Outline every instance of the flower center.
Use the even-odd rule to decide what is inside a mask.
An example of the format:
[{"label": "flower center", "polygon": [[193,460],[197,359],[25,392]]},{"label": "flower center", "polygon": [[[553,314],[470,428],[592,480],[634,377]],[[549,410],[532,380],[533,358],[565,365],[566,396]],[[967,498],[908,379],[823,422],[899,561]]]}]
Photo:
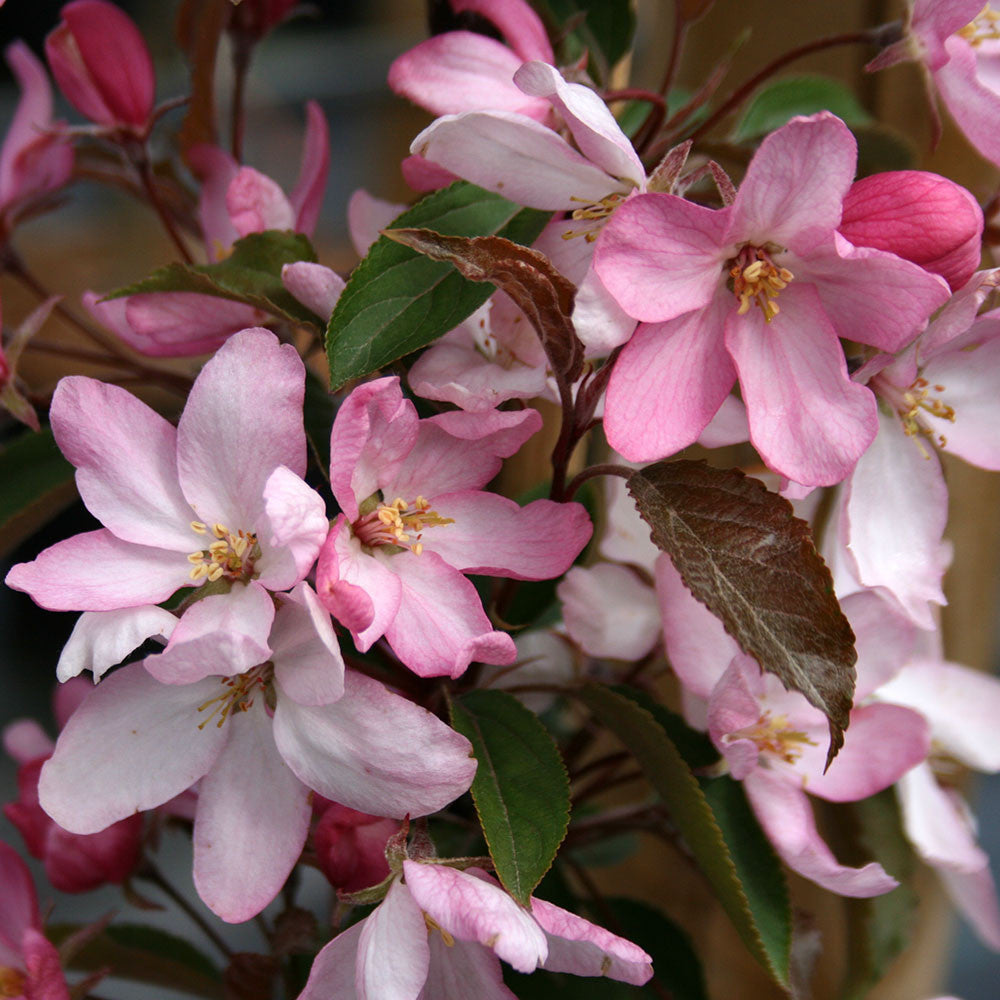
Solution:
[{"label": "flower center", "polygon": [[754,303],[760,308],[766,321],[770,322],[780,311],[776,301],[779,292],[793,280],[792,272],[774,262],[772,255],[783,252],[783,248],[768,243],[761,247],[745,244],[729,263],[728,272],[732,282],[732,290],[739,304],[738,315],[745,315]]},{"label": "flower center", "polygon": [[984,41],[1000,40],[1000,13],[994,12],[988,2],[976,17],[967,25],[956,33],[975,47]]},{"label": "flower center", "polygon": [[899,415],[905,433],[914,439],[926,458],[931,457],[920,439],[924,437],[932,440],[940,447],[947,447],[947,437],[925,422],[923,415],[927,414],[953,423],[956,418],[954,408],[943,401],[938,394],[945,392],[945,386],[938,384],[931,385],[925,378],[919,377],[904,391],[876,375],[872,381],[880,395],[890,403]]},{"label": "flower center", "polygon": [[585,199],[572,196],[571,200],[583,203],[583,207],[574,210],[571,216],[574,221],[597,223],[578,230],[567,230],[562,235],[562,239],[567,240],[582,236],[589,244],[596,240],[602,226],[618,205],[624,201],[626,196],[620,192],[615,192],[606,196],[596,203],[589,202]]},{"label": "flower center", "polygon": [[[210,529],[216,540],[206,548],[193,552],[186,558],[194,565],[189,575],[192,582],[206,577],[211,583],[225,576],[228,580],[244,582],[252,578],[254,564],[261,554],[256,534],[240,529],[234,534],[226,526],[217,523]],[[206,536],[210,533],[208,526],[201,522],[192,521],[190,525],[195,534]]]},{"label": "flower center", "polygon": [[809,738],[804,732],[791,729],[785,714],[772,718],[770,711],[765,711],[755,724],[727,735],[727,740],[748,739],[754,742],[761,753],[769,753],[790,764],[794,763],[801,755],[804,744],[815,745],[814,741]]},{"label": "flower center", "polygon": [[424,548],[421,541],[423,529],[455,523],[454,519],[443,517],[431,509],[430,502],[419,495],[411,504],[399,496],[391,504],[380,503],[374,510],[358,518],[352,526],[352,531],[362,544],[369,547],[391,546],[409,549],[418,556]]},{"label": "flower center", "polygon": [[266,698],[269,693],[269,685],[273,675],[273,666],[269,661],[252,668],[244,673],[230,677],[221,678],[222,693],[198,706],[198,713],[209,711],[197,727],[201,730],[217,717],[216,725],[219,729],[234,713],[248,711],[259,693]]},{"label": "flower center", "polygon": [[10,967],[0,966],[0,997],[7,998],[14,998],[24,996],[27,981],[25,975],[18,970]]}]

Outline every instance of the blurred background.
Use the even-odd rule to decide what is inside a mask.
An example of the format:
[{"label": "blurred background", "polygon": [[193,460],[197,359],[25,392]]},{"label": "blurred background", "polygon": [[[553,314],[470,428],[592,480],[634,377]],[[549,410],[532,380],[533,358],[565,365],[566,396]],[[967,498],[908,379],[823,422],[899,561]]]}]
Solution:
[{"label": "blurred background", "polygon": [[[276,30],[255,52],[249,84],[245,160],[289,189],[296,178],[306,99],[318,99],[331,127],[333,154],[329,184],[315,241],[321,262],[343,271],[354,265],[345,220],[346,201],[358,186],[391,201],[411,200],[397,168],[413,137],[431,118],[390,93],[384,80],[392,59],[428,35],[423,4],[417,0],[327,0]],[[111,289],[142,277],[174,256],[152,213],[119,192],[80,182],[61,211],[29,223],[14,236],[17,250],[71,304],[86,288]],[[719,0],[690,33],[678,83],[695,89],[747,24],[753,33],[736,55],[722,94],[787,49],[817,37],[884,22],[901,15],[901,4],[877,0]],[[956,556],[947,584],[951,604],[943,616],[949,658],[983,669],[996,669],[1000,478],[952,461],[946,462],[953,507],[949,534]],[[785,73],[826,73],[846,82],[876,119],[892,122],[918,166],[939,171],[970,188],[982,205],[994,195],[1000,179],[946,120],[943,139],[933,153],[922,80],[912,64],[866,78],[861,69],[872,54],[857,47],[835,49],[794,64]],[[952,919],[932,877],[919,881],[923,903],[913,946],[889,981],[873,995],[886,1000],[926,1000],[947,991],[966,1000],[996,1000],[1000,960]],[[707,913],[701,889],[656,848],[606,877],[662,904],[720,961],[711,974],[713,998],[776,996],[721,917]],[[33,716],[52,726],[50,703],[56,658],[77,616],[40,611],[23,594],[0,590],[0,727],[18,716]],[[188,86],[185,65],[172,37],[176,5],[158,0],[121,0],[140,25],[156,60],[159,100],[181,95]],[[673,18],[671,0],[638,0],[639,29],[632,84],[656,88],[669,50]],[[39,55],[44,37],[58,21],[58,0],[10,1],[0,11],[0,43],[23,37]],[[94,522],[77,502],[6,556],[0,571]],[[983,846],[1000,862],[1000,777],[969,786],[980,820]],[[838,949],[845,947],[843,919],[801,880],[793,887],[800,906],[830,911],[821,918],[834,982]],[[120,895],[105,891],[78,898],[59,897],[51,918],[57,922],[78,920],[121,906]],[[166,839],[163,866],[192,901],[189,848],[180,837]],[[30,354],[22,372],[32,386],[49,387],[67,369],[39,354]],[[18,286],[2,281],[3,313],[9,324],[18,321],[32,305]],[[6,67],[0,67],[0,133],[11,119],[17,95]],[[140,914],[126,905],[120,919],[159,921],[202,945],[196,934],[170,914]],[[108,997],[169,997],[169,992],[111,983],[98,991]],[[0,801],[13,798],[15,767],[0,758]],[[231,74],[225,55],[219,61],[220,107],[226,107]],[[0,837],[21,849],[19,834],[0,815]],[[239,929],[239,947],[260,948],[254,927]],[[178,128],[183,114],[177,110],[159,126],[164,135]],[[320,911],[325,887],[318,882],[305,887]],[[57,897],[39,876],[43,908]],[[77,124],[80,117],[63,102],[58,114]]]}]

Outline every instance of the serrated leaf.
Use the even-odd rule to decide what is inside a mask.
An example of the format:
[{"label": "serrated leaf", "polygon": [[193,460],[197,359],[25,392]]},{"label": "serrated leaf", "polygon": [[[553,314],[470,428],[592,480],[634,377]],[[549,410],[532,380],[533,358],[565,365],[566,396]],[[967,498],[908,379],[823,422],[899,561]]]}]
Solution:
[{"label": "serrated leaf", "polygon": [[577,287],[558,271],[544,254],[498,236],[476,237],[472,238],[447,236],[425,229],[393,229],[384,230],[384,235],[433,259],[450,263],[466,278],[474,282],[488,282],[508,295],[526,316],[538,335],[552,370],[561,374],[571,383],[579,379],[583,369],[584,346],[577,337],[571,317]]},{"label": "serrated leaf", "polygon": [[849,949],[844,1000],[862,1000],[884,976],[894,959],[909,945],[916,918],[917,897],[911,885],[916,863],[913,850],[905,836],[895,791],[889,789],[850,805],[859,827],[858,838],[866,857],[874,857],[900,884],[893,892],[867,899],[847,899]]},{"label": "serrated leaf", "polygon": [[22,434],[9,443],[0,454],[0,554],[7,553],[72,502],[77,496],[74,480],[74,467],[62,456],[49,428],[40,431]]},{"label": "serrated leaf", "polygon": [[743,835],[738,831],[724,833],[703,790],[661,725],[649,712],[624,695],[595,683],[584,687],[579,696],[595,716],[603,722],[634,755],[644,773],[664,801],[677,828],[751,954],[783,986],[788,986],[791,933],[791,918],[783,874],[773,850],[735,844],[729,837]]},{"label": "serrated leaf", "polygon": [[285,288],[281,280],[281,271],[284,264],[300,261],[317,262],[316,254],[309,240],[303,235],[288,231],[269,230],[261,233],[253,233],[236,241],[228,257],[209,265],[192,265],[174,262],[153,272],[149,277],[108,294],[106,300],[143,293],[160,292],[194,292],[242,302],[294,323],[305,323],[322,330],[323,320],[300,303]]},{"label": "serrated leaf", "polygon": [[759,138],[779,128],[796,115],[809,115],[825,110],[833,112],[850,126],[865,125],[872,121],[872,117],[860,104],[850,89],[836,79],[817,75],[799,75],[781,79],[769,84],[757,92],[738,123],[732,137],[733,141],[741,142]]},{"label": "serrated leaf", "polygon": [[[447,263],[433,261],[382,236],[352,274],[330,318],[326,339],[332,391],[348,381],[366,376],[405,355],[422,348],[463,321],[492,295],[492,286],[468,282]],[[540,234],[550,214],[524,208],[466,182],[458,182],[430,195],[393,221],[394,228],[428,228],[446,235],[475,237],[496,234],[526,246]]]},{"label": "serrated leaf", "polygon": [[[69,962],[69,968],[75,971],[90,972],[110,967],[112,976],[177,990],[210,1000],[216,1000],[221,994],[221,976],[212,962],[189,942],[172,934],[147,925],[114,924],[89,941]],[[46,933],[57,943],[77,929],[74,925],[49,926]]]},{"label": "serrated leaf", "polygon": [[854,634],[834,595],[831,575],[815,548],[808,524],[793,515],[791,504],[739,470],[718,470],[701,461],[660,462],[635,472],[626,483],[657,547],[668,553],[688,589],[717,616],[742,649],[780,679],[786,688],[798,690],[828,717],[831,737],[827,766],[842,745],[852,703],[855,675]]},{"label": "serrated leaf", "polygon": [[570,802],[568,778],[564,764],[550,735],[537,717],[512,696],[496,690],[476,690],[451,703],[452,726],[470,740],[478,766],[471,791],[498,878],[511,895],[523,905],[528,905],[529,897],[551,865],[568,827]]}]

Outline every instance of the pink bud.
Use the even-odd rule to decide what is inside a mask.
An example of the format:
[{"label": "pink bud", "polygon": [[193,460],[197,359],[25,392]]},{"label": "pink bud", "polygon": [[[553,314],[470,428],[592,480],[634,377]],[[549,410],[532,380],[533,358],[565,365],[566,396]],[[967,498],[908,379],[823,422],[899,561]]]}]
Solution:
[{"label": "pink bud", "polygon": [[926,171],[895,171],[876,174],[855,182],[845,197],[839,232],[854,245],[888,251],[944,278],[954,291],[963,286],[980,265],[983,213],[970,191],[941,176]]},{"label": "pink bud", "polygon": [[129,127],[140,132],[147,126],[153,107],[155,83],[151,57],[139,29],[129,17],[115,5],[105,0],[74,0],[62,9],[62,21],[47,37],[45,46],[50,68],[66,98],[85,116],[98,124],[110,127]]},{"label": "pink bud", "polygon": [[390,874],[385,855],[386,842],[399,828],[398,821],[372,816],[333,802],[324,812],[315,830],[313,839],[319,865],[331,884],[349,893],[380,883]]}]

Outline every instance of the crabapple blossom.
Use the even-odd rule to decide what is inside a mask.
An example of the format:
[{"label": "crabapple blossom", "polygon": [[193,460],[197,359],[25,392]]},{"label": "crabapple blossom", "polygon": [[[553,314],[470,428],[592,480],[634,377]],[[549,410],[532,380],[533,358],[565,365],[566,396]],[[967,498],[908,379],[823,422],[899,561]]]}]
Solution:
[{"label": "crabapple blossom", "polygon": [[444,865],[403,860],[403,881],[394,880],[380,906],[362,922],[341,933],[318,954],[300,1000],[324,1000],[328,997],[363,1000],[392,996],[401,1000],[459,1000],[472,996],[489,1000],[512,1000],[514,994],[503,984],[499,958],[523,973],[540,968],[584,976],[602,976],[640,986],[652,976],[651,959],[641,948],[557,906],[532,897],[530,909],[521,908],[492,878],[475,868],[464,872]]},{"label": "crabapple blossom", "polygon": [[[115,615],[87,619],[73,635],[91,649],[95,632],[106,631],[102,648],[122,658],[130,644],[172,629],[171,642],[159,657],[164,673],[174,669],[181,677],[243,671],[260,662],[275,611],[270,593],[294,587],[310,570],[328,529],[323,499],[305,484],[306,444],[302,421],[304,367],[293,347],[280,345],[271,331],[250,329],[233,336],[204,367],[193,386],[177,429],[123,389],[78,376],[64,379],[57,388],[50,413],[56,440],[74,466],[80,496],[105,527],[54,544],[31,562],[16,565],[7,576],[8,585],[30,594],[42,607]],[[149,607],[183,588],[204,588],[174,626],[167,611]]]},{"label": "crabapple blossom", "polygon": [[902,39],[887,48],[866,66],[869,71],[879,70],[903,61],[917,61],[928,76],[956,123],[969,141],[982,155],[995,164],[1000,164],[1000,90],[997,86],[997,68],[1000,57],[1000,14],[993,3],[982,4],[977,0],[911,0]]},{"label": "crabapple blossom", "polygon": [[[225,921],[248,920],[274,898],[298,860],[309,829],[311,790],[353,809],[384,815],[423,815],[438,810],[469,788],[475,769],[468,741],[423,709],[361,674],[346,672],[331,624],[310,588],[302,583],[281,597],[267,643],[250,669],[221,671],[222,657],[202,659],[216,665],[182,678],[172,671],[162,682],[156,656],[121,668],[100,683],[65,726],[38,783],[41,806],[62,826],[74,833],[95,833],[135,812],[163,804],[200,780],[194,819],[194,881],[201,898]],[[198,637],[190,643],[196,656],[204,648]],[[233,641],[223,631],[213,641]]]},{"label": "crabapple blossom", "polygon": [[148,129],[155,95],[155,81],[152,61],[147,46],[135,23],[116,5],[105,0],[74,0],[62,7],[60,24],[47,36],[45,47],[50,67],[59,86],[70,103],[87,118],[106,129],[121,129],[141,135]]},{"label": "crabapple blossom", "polygon": [[0,841],[0,995],[25,1000],[69,1000],[70,994],[61,968],[59,955],[54,945],[43,935],[37,896],[30,873],[18,854],[6,843]]},{"label": "crabapple blossom", "polygon": [[857,144],[842,121],[826,112],[789,122],[762,142],[731,205],[714,211],[665,193],[638,194],[616,210],[598,240],[594,266],[606,287],[628,313],[643,322],[619,357],[608,385],[604,426],[610,443],[629,459],[648,460],[670,454],[697,440],[738,379],[746,407],[752,443],[771,468],[803,484],[826,485],[842,480],[876,435],[875,397],[849,378],[839,336],[894,352],[912,340],[931,312],[947,299],[947,283],[912,263],[880,250],[853,246],[836,231],[855,168]]},{"label": "crabapple blossom", "polygon": [[389,876],[390,871],[385,852],[387,840],[399,831],[399,821],[366,814],[334,802],[324,802],[321,806],[320,818],[313,832],[313,843],[319,867],[330,883],[342,891],[350,893],[379,883]]},{"label": "crabapple blossom", "polygon": [[373,381],[355,389],[338,410],[331,436],[331,489],[343,513],[337,519],[321,552],[317,570],[317,587],[323,604],[350,630],[359,649],[365,651],[383,634],[400,660],[421,676],[460,675],[473,660],[496,664],[511,663],[517,655],[510,635],[493,629],[474,587],[462,574],[480,573],[524,579],[543,579],[563,574],[587,542],[593,529],[582,505],[538,500],[522,508],[509,499],[481,490],[500,468],[502,458],[514,453],[541,424],[537,411],[448,412],[420,420],[412,403],[403,397],[396,377]]}]

